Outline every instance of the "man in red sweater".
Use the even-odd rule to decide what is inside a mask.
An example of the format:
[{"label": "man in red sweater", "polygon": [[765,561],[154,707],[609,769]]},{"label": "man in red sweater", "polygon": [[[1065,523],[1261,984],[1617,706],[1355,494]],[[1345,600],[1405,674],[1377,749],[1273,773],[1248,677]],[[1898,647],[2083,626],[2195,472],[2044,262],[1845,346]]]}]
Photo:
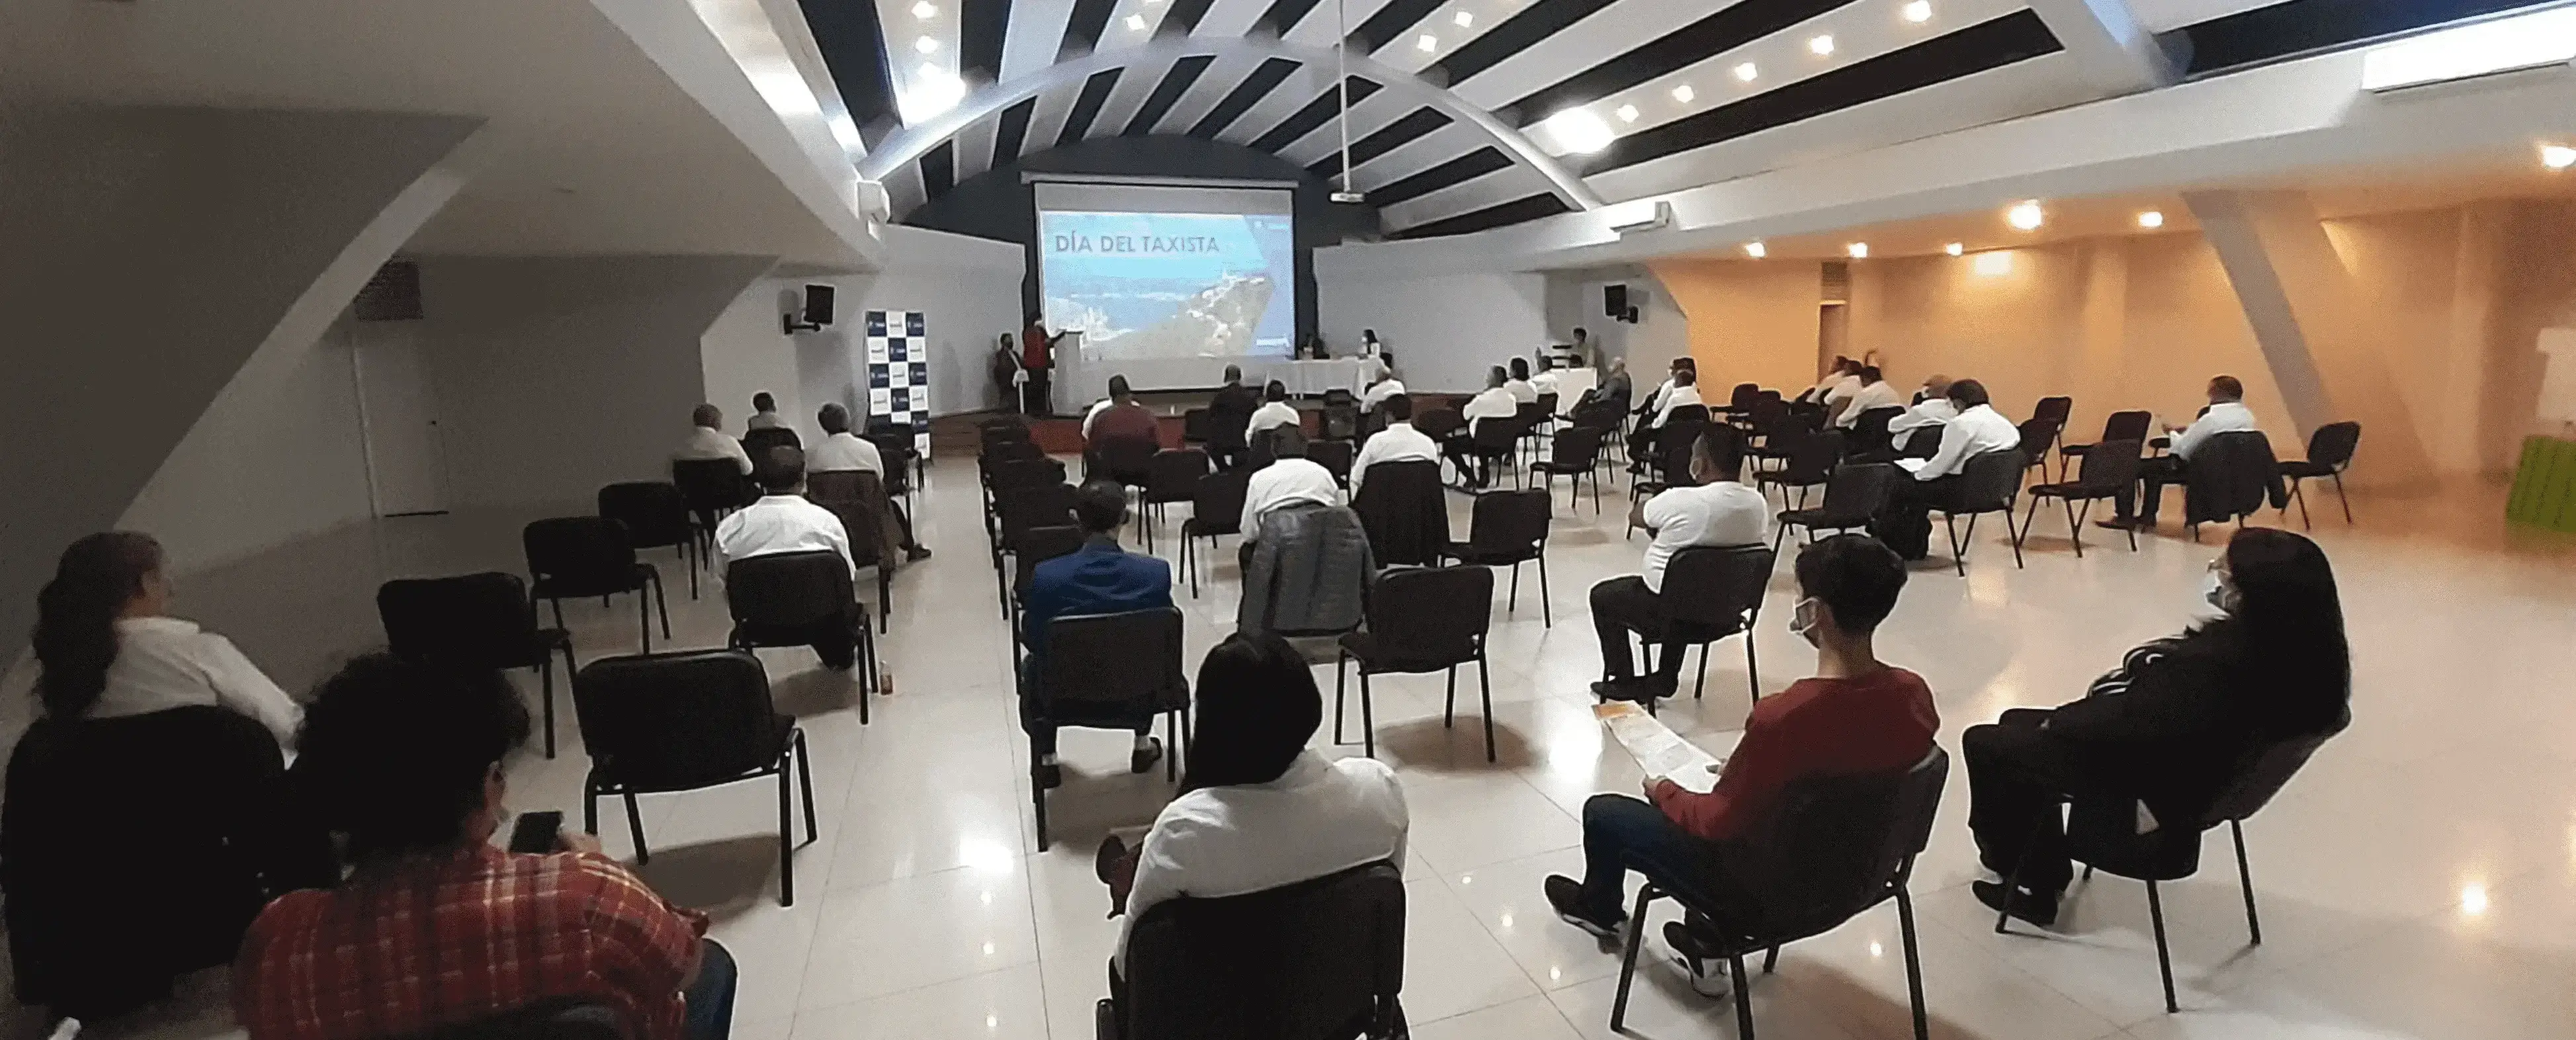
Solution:
[{"label": "man in red sweater", "polygon": [[1623,895],[1626,871],[1637,870],[1658,886],[1722,903],[1739,890],[1726,869],[1727,845],[1757,828],[1792,783],[1808,776],[1865,774],[1908,769],[1929,753],[1939,724],[1931,692],[1921,676],[1878,661],[1872,646],[1873,629],[1890,613],[1907,578],[1904,564],[1892,550],[1866,535],[1845,534],[1812,543],[1800,553],[1793,568],[1800,593],[1789,626],[1819,650],[1817,674],[1755,705],[1741,741],[1709,794],[1692,794],[1665,777],[1646,777],[1643,800],[1603,793],[1588,800],[1584,813],[1585,879],[1551,876],[1544,881],[1545,896],[1563,919],[1605,940],[1616,936],[1624,921]]}]

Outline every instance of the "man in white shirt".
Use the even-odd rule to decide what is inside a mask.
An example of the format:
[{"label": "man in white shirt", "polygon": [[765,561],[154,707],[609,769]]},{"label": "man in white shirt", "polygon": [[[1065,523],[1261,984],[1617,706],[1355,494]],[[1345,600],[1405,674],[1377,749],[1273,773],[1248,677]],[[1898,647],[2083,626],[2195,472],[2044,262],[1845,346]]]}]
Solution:
[{"label": "man in white shirt", "polygon": [[1888,430],[1901,446],[1906,434],[1921,428],[1941,426],[1958,416],[1958,411],[1947,397],[1952,381],[1947,375],[1935,374],[1927,378],[1913,405],[1889,422]]},{"label": "man in white shirt", "polygon": [[1798,395],[1797,400],[1809,401],[1830,406],[1834,401],[1858,391],[1860,387],[1859,376],[1861,364],[1845,356],[1837,356],[1825,376],[1814,386]]},{"label": "man in white shirt", "polygon": [[778,413],[774,397],[769,392],[757,392],[752,399],[754,414],[746,423],[746,430],[782,428],[787,425]]},{"label": "man in white shirt", "polygon": [[1280,446],[1281,455],[1271,465],[1254,472],[1247,485],[1239,527],[1246,550],[1258,539],[1261,517],[1281,507],[1302,502],[1311,502],[1329,506],[1343,504],[1339,485],[1325,467],[1304,457],[1303,443],[1292,440]]},{"label": "man in white shirt", "polygon": [[2143,459],[2138,474],[2144,496],[2133,503],[2131,490],[2126,489],[2115,499],[2116,515],[2113,520],[2097,521],[2098,526],[2125,529],[2153,530],[2165,485],[2181,482],[2188,471],[2189,459],[2216,434],[2235,432],[2261,432],[2253,413],[2243,403],[2243,386],[2235,377],[2222,375],[2212,378],[2207,387],[2208,407],[2187,427],[2168,427],[2174,436],[2170,445],[2171,454]]},{"label": "man in white shirt", "polygon": [[1536,358],[1535,373],[1530,379],[1530,384],[1537,395],[1542,396],[1560,393],[1561,379],[1553,369],[1551,359],[1544,353]]},{"label": "man in white shirt", "polygon": [[1768,541],[1770,511],[1766,496],[1740,482],[1742,454],[1732,430],[1714,427],[1693,442],[1690,470],[1699,485],[1670,488],[1632,507],[1631,524],[1647,529],[1653,539],[1645,551],[1642,573],[1602,581],[1591,589],[1590,602],[1601,644],[1606,679],[1593,685],[1594,694],[1605,698],[1649,700],[1674,694],[1686,644],[1666,640],[1652,676],[1636,678],[1628,634],[1635,631],[1652,640],[1671,631],[1671,617],[1661,596],[1665,571],[1674,553],[1696,546],[1758,545]]},{"label": "man in white shirt", "polygon": [[1283,382],[1271,380],[1262,391],[1266,402],[1252,412],[1247,423],[1245,441],[1247,445],[1253,443],[1262,432],[1278,426],[1300,424],[1302,420],[1296,408],[1287,402],[1287,392]]},{"label": "man in white shirt", "polygon": [[1380,378],[1367,387],[1361,401],[1361,410],[1363,414],[1375,413],[1390,397],[1406,394],[1406,390],[1403,384],[1388,374],[1382,374]]},{"label": "man in white shirt", "polygon": [[1896,464],[1912,475],[1913,480],[1901,482],[1870,531],[1908,562],[1927,558],[1931,528],[1929,510],[1937,508],[1948,511],[1958,507],[1965,487],[1960,477],[1971,459],[1994,452],[2018,450],[2020,442],[2018,427],[1990,407],[1984,386],[1972,378],[1953,382],[1947,396],[1959,413],[1943,427],[1939,449],[1930,460],[1899,458]]},{"label": "man in white shirt", "polygon": [[692,411],[693,429],[672,457],[676,460],[731,459],[746,476],[752,472],[752,463],[740,441],[722,431],[723,418],[720,409],[711,404],[701,404]]},{"label": "man in white shirt", "polygon": [[[747,559],[783,553],[829,550],[837,554],[855,577],[847,531],[838,516],[801,496],[806,457],[799,447],[781,445],[769,447],[760,461],[758,477],[765,494],[753,503],[729,515],[716,526],[715,541],[719,556],[728,565]],[[826,668],[843,672],[854,666],[857,607],[854,600],[848,613],[815,625],[809,642]]]},{"label": "man in white shirt", "polygon": [[[847,409],[838,403],[827,403],[818,412],[818,424],[827,436],[807,455],[806,470],[813,473],[859,471],[877,474],[882,481],[884,474],[881,451],[875,444],[851,433],[851,419]],[[917,542],[912,523],[901,504],[889,498],[888,505],[901,532],[901,544],[908,561],[916,562],[928,558],[932,552]]]},{"label": "man in white shirt", "polygon": [[1902,408],[1903,403],[1898,393],[1886,382],[1880,369],[1875,366],[1863,366],[1859,374],[1861,385],[1858,390],[1841,402],[1839,413],[1833,413],[1832,423],[1839,428],[1852,429],[1862,413],[1875,408]]},{"label": "man in white shirt", "polygon": [[1506,387],[1507,374],[1503,366],[1489,368],[1486,389],[1470,400],[1460,411],[1465,424],[1445,445],[1446,453],[1472,488],[1481,489],[1488,483],[1491,476],[1474,449],[1474,435],[1481,424],[1494,421],[1509,421],[1518,415],[1518,402]]},{"label": "man in white shirt", "polygon": [[1359,494],[1370,466],[1380,463],[1419,461],[1437,463],[1440,459],[1439,447],[1429,436],[1418,431],[1410,423],[1410,398],[1399,393],[1384,400],[1382,407],[1390,423],[1364,442],[1353,465],[1350,480],[1353,497]]},{"label": "man in white shirt", "polygon": [[1516,404],[1536,403],[1540,392],[1529,380],[1530,371],[1527,359],[1515,357],[1509,360],[1509,374],[1503,388],[1509,392]]}]

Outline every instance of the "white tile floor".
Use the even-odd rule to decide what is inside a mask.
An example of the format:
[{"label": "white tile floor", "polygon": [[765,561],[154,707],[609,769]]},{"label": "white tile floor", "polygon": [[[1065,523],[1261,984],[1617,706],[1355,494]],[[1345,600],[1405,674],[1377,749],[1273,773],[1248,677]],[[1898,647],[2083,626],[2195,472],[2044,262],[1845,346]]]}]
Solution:
[{"label": "white tile floor", "polygon": [[[2576,543],[2504,532],[2493,488],[2439,500],[2358,502],[2366,527],[2319,526],[2340,574],[2356,655],[2355,725],[2247,829],[2269,942],[2249,949],[2223,838],[2214,840],[2203,876],[2167,889],[2183,1014],[2163,1014],[2140,886],[2106,877],[2080,889],[2054,935],[1998,937],[1964,886],[1972,872],[1964,771],[1955,769],[1931,846],[1915,874],[1926,989],[1937,1036],[2066,1040],[2112,1037],[2483,1038],[2576,1036],[2576,746],[2576,698],[2566,696],[2576,622]],[[1052,796],[1056,846],[1036,854],[1002,623],[984,554],[969,463],[941,464],[919,517],[938,558],[901,574],[887,656],[899,681],[863,730],[846,685],[802,651],[763,651],[784,706],[803,715],[815,757],[822,839],[798,854],[799,904],[776,905],[772,790],[764,785],[645,799],[651,880],[675,899],[707,908],[744,968],[736,1034],[751,1040],[1089,1037],[1114,928],[1088,854],[1105,828],[1146,824],[1171,791],[1160,775],[1128,776],[1123,734],[1067,731],[1067,784]],[[1471,700],[1457,729],[1441,728],[1437,676],[1380,679],[1378,749],[1403,775],[1414,814],[1405,1007],[1425,1040],[1604,1036],[1617,962],[1545,910],[1538,879],[1579,866],[1577,812],[1593,792],[1633,790],[1639,771],[1588,720],[1585,684],[1599,673],[1584,593],[1595,580],[1633,570],[1641,542],[1620,540],[1618,502],[1568,515],[1561,499],[1549,558],[1556,627],[1539,622],[1537,574],[1526,574],[1518,611],[1494,604],[1493,680],[1502,762],[1486,765]],[[2044,517],[2020,571],[1995,524],[1982,525],[1966,579],[1941,566],[1918,571],[1881,637],[1882,654],[1927,676],[1944,713],[1943,743],[2010,706],[2066,700],[2131,645],[2177,628],[2214,547],[2167,535],[2073,557],[2060,518]],[[377,638],[369,597],[382,575],[518,567],[514,516],[393,522],[263,557],[189,583],[182,606],[235,637],[293,686]],[[1905,976],[1892,904],[1784,952],[1778,973],[1752,985],[1761,1035],[1773,1038],[1906,1036]],[[1673,970],[1642,970],[1628,1030],[1658,1040],[1733,1034],[1732,1008],[1692,995]],[[1711,657],[1706,700],[1681,702],[1663,717],[1688,734],[1734,729],[1746,707],[1742,648],[1729,640]],[[565,702],[562,758],[527,757],[510,772],[516,806],[574,812],[584,763]],[[1181,593],[1192,663],[1233,624],[1234,554],[1225,550],[1203,599]],[[634,649],[632,607],[569,603],[583,659]],[[1757,634],[1766,692],[1804,675],[1813,657],[1771,610]],[[720,597],[688,600],[681,580],[672,620],[681,645],[713,645],[725,630]],[[135,1035],[207,1034],[223,1027],[204,1014],[110,1029]],[[614,854],[630,846],[611,806],[603,837]]]}]

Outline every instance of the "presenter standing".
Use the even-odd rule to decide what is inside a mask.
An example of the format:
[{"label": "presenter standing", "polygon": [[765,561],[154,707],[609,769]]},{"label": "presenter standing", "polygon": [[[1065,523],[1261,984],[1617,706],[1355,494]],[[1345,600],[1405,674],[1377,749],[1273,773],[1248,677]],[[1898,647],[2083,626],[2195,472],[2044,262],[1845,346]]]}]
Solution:
[{"label": "presenter standing", "polygon": [[1039,314],[1031,311],[1022,341],[1022,365],[1026,374],[1022,389],[1024,414],[1034,417],[1052,416],[1051,385],[1052,356],[1056,340],[1063,334],[1050,335],[1044,327]]}]

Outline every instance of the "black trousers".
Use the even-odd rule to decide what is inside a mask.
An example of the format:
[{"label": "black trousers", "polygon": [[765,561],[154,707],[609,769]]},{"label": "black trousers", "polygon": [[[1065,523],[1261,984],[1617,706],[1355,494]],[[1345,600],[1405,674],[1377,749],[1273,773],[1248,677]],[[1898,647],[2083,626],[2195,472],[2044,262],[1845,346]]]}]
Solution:
[{"label": "black trousers", "polygon": [[1155,719],[1151,712],[1140,717],[1115,716],[1070,716],[1059,710],[1042,710],[1040,700],[1027,692],[1035,689],[1035,676],[1025,676],[1023,682],[1023,692],[1020,697],[1020,717],[1024,731],[1031,739],[1033,754],[1041,757],[1055,754],[1057,750],[1057,733],[1061,726],[1069,725],[1088,728],[1133,730],[1140,737],[1150,734]]},{"label": "black trousers", "polygon": [[1887,504],[1869,527],[1869,532],[1909,562],[1927,559],[1932,527],[1928,512],[1936,507],[1946,509],[1956,504],[1963,486],[1963,478],[1956,474],[1923,481],[1913,479],[1911,474],[1902,474]]},{"label": "black trousers", "polygon": [[1052,415],[1050,399],[1050,371],[1046,369],[1028,369],[1022,388],[1022,409],[1025,415],[1039,417]]},{"label": "black trousers", "polygon": [[1490,481],[1490,471],[1485,460],[1476,453],[1472,438],[1463,433],[1452,437],[1442,445],[1444,452],[1466,478],[1472,486],[1483,487]]},{"label": "black trousers", "polygon": [[856,665],[856,629],[862,623],[858,617],[856,604],[851,604],[850,612],[837,619],[820,623],[801,634],[826,668],[837,671],[847,671]]},{"label": "black trousers", "polygon": [[[2138,484],[2122,488],[2115,498],[2116,516],[2124,521],[2134,519],[2150,524],[2156,522],[2164,487],[2169,484],[2183,482],[2187,473],[2187,461],[2180,456],[2165,455],[2141,459]],[[2133,499],[2143,486],[2143,499]]]},{"label": "black trousers", "polygon": [[1970,727],[1962,736],[1962,750],[1971,787],[1970,824],[1984,867],[2010,878],[2019,864],[2022,886],[2041,893],[2061,893],[2073,877],[2060,805],[2076,799],[2108,799],[2109,790],[2069,745],[2048,735],[2041,727],[2049,714],[2048,710],[2020,708],[2006,711],[1996,723]]},{"label": "black trousers", "polygon": [[908,550],[919,547],[914,531],[911,519],[903,508],[900,502],[889,501],[889,506],[901,533],[900,547]]},{"label": "black trousers", "polygon": [[[1659,595],[1647,587],[1640,575],[1629,575],[1598,582],[1590,591],[1590,604],[1600,642],[1605,674],[1614,681],[1633,678],[1636,672],[1629,641],[1629,633],[1668,632],[1671,623]],[[1687,644],[1667,640],[1655,664],[1657,677],[1676,684]]]}]

